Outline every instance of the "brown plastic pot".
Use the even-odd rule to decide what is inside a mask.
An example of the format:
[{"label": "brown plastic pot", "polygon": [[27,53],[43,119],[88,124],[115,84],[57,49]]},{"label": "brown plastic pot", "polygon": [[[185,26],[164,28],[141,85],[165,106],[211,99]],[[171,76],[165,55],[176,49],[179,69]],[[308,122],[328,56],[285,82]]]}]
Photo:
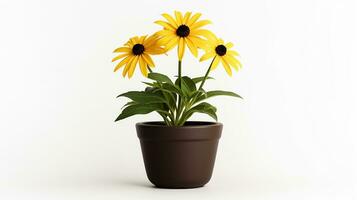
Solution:
[{"label": "brown plastic pot", "polygon": [[186,122],[184,126],[180,127],[175,127],[167,126],[161,122],[145,122],[136,124],[137,134],[140,140],[141,147],[147,176],[151,183],[158,187],[165,188],[192,188],[204,186],[211,178],[215,160],[217,148],[223,125],[220,123],[191,121],[193,122]]}]

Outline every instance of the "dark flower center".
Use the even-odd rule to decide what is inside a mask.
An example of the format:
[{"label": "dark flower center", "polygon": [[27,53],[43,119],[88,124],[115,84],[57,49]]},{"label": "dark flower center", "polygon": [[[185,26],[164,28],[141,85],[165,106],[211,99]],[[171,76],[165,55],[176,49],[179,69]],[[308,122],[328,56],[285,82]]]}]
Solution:
[{"label": "dark flower center", "polygon": [[227,48],[223,45],[218,45],[215,49],[216,53],[220,56],[224,56],[226,54],[227,50]]},{"label": "dark flower center", "polygon": [[183,24],[184,25],[181,25],[177,28],[176,33],[179,37],[186,37],[190,34],[190,30],[189,27]]},{"label": "dark flower center", "polygon": [[135,55],[139,55],[143,53],[145,49],[143,45],[141,44],[135,44],[132,49],[133,54]]}]

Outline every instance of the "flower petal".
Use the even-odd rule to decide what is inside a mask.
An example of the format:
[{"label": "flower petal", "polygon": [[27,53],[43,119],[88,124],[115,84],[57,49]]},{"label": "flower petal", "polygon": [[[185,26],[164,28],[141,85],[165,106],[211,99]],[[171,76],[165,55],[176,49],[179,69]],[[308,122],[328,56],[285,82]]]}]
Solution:
[{"label": "flower petal", "polygon": [[236,55],[234,56],[239,56],[239,53],[233,50],[229,50],[228,49],[227,54]]},{"label": "flower petal", "polygon": [[161,15],[175,28],[179,27],[178,26],[177,22],[175,21],[173,17],[172,17],[168,14],[165,13]]},{"label": "flower petal", "polygon": [[168,35],[172,35],[175,33],[173,31],[167,30],[164,29],[164,30],[157,31],[155,34],[157,36],[163,37]]},{"label": "flower petal", "polygon": [[112,52],[114,53],[123,52],[130,52],[131,50],[131,48],[127,47],[120,47],[116,49]]},{"label": "flower petal", "polygon": [[204,61],[213,57],[216,55],[212,50],[211,52],[209,52],[205,54],[200,58],[200,62]]},{"label": "flower petal", "polygon": [[130,66],[128,73],[128,77],[131,78],[135,70],[138,60],[140,56],[135,56],[135,57]]},{"label": "flower petal", "polygon": [[192,35],[197,36],[202,36],[209,40],[213,41],[217,39],[217,38],[211,31],[204,29],[195,29],[197,30],[193,30],[192,33],[191,31]]},{"label": "flower petal", "polygon": [[139,63],[141,72],[146,78],[148,76],[147,67],[147,65],[142,55],[141,55],[139,59]]},{"label": "flower petal", "polygon": [[143,53],[142,56],[144,60],[148,65],[148,66],[152,66],[153,67],[154,66],[154,62],[153,61],[149,55],[145,53]]},{"label": "flower petal", "polygon": [[232,48],[234,46],[232,42],[228,42],[225,46],[228,48]]},{"label": "flower petal", "polygon": [[197,29],[208,24],[211,24],[211,21],[207,20],[203,20],[199,21],[193,24],[190,28],[192,30]]},{"label": "flower petal", "polygon": [[227,59],[231,64],[232,62],[232,65],[237,67],[237,71],[239,68],[242,68],[242,65],[239,60],[234,57],[230,55],[226,55],[224,56],[228,58]]},{"label": "flower petal", "polygon": [[185,43],[184,38],[181,37],[179,40],[178,53],[178,59],[181,61],[183,57],[185,49]]},{"label": "flower petal", "polygon": [[115,61],[120,59],[126,56],[129,56],[131,54],[129,53],[123,53],[125,54],[121,54],[112,59],[112,62],[116,62]]},{"label": "flower petal", "polygon": [[189,19],[192,13],[190,12],[186,12],[183,18],[183,19],[182,23],[187,25]]},{"label": "flower petal", "polygon": [[238,63],[233,60],[232,57],[231,57],[227,55],[226,55],[223,57],[227,64],[228,64],[234,67],[234,68],[237,72],[239,70],[239,66]]},{"label": "flower petal", "polygon": [[198,53],[197,48],[194,44],[190,39],[186,37],[185,40],[186,43],[188,47],[192,54],[196,57],[198,56]]},{"label": "flower petal", "polygon": [[206,48],[209,43],[207,43],[207,41],[203,39],[196,36],[191,35],[187,37],[196,45],[194,46],[196,46],[200,48]]},{"label": "flower petal", "polygon": [[172,34],[173,35],[167,35],[163,37],[158,40],[159,45],[166,45],[171,41],[176,38],[180,38],[176,35]]},{"label": "flower petal", "polygon": [[201,13],[197,13],[195,14],[189,19],[188,20],[187,25],[190,26],[196,22],[200,17],[202,14]]},{"label": "flower petal", "polygon": [[130,67],[133,60],[134,60],[135,56],[131,56],[130,60],[126,63],[125,67],[122,73],[122,75],[124,78],[127,73]]},{"label": "flower petal", "polygon": [[145,36],[141,36],[139,39],[139,44],[143,44],[147,36],[148,35],[143,35]]},{"label": "flower petal", "polygon": [[230,66],[229,65],[224,58],[223,56],[222,59],[222,63],[224,67],[224,68],[229,76],[232,76],[232,72]]},{"label": "flower petal", "polygon": [[174,26],[173,27],[170,23],[163,21],[159,20],[154,22],[155,23],[162,26],[166,29],[173,31],[175,31],[176,30]]},{"label": "flower petal", "polygon": [[145,52],[152,55],[164,54],[166,51],[166,49],[159,47],[149,47],[151,48],[147,48],[146,47]]},{"label": "flower petal", "polygon": [[169,42],[165,45],[165,49],[168,51],[175,47],[178,43],[180,38],[181,37],[174,37],[174,38],[169,41],[171,42]]},{"label": "flower petal", "polygon": [[114,69],[114,73],[115,72],[119,69],[124,65],[129,62],[130,62],[130,61],[134,56],[129,55],[129,56],[124,59],[120,62],[119,61],[119,65],[118,63]]},{"label": "flower petal", "polygon": [[175,13],[176,21],[178,26],[180,26],[183,22],[182,23],[183,18],[181,12],[177,11],[173,12]]}]

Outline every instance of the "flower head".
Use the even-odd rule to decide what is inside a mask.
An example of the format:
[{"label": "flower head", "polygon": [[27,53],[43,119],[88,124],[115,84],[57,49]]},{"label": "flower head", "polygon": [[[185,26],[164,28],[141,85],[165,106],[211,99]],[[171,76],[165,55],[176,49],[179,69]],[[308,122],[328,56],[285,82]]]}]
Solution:
[{"label": "flower head", "polygon": [[223,66],[230,77],[232,74],[231,65],[237,72],[241,67],[242,66],[240,62],[235,56],[239,56],[239,55],[236,51],[232,50],[229,49],[233,47],[233,43],[229,42],[225,44],[223,40],[214,36],[209,38],[209,42],[207,46],[205,48],[205,54],[200,58],[200,62],[214,57],[213,64],[212,62],[211,70],[215,69],[218,65],[218,64],[222,63]]},{"label": "flower head", "polygon": [[161,15],[168,21],[157,21],[154,23],[161,25],[164,29],[156,33],[156,35],[160,36],[160,43],[166,46],[166,49],[169,50],[178,45],[178,57],[181,62],[184,55],[186,45],[194,56],[197,57],[198,53],[198,48],[205,46],[205,40],[201,37],[208,38],[212,33],[208,30],[200,28],[212,22],[208,20],[198,20],[202,14],[197,13],[191,16],[192,12],[186,12],[183,17],[181,12],[175,10],[175,18],[166,13]]},{"label": "flower head", "polygon": [[163,54],[167,51],[157,43],[157,36],[155,35],[149,36],[151,37],[143,36],[139,37],[137,36],[130,38],[128,42],[124,44],[125,45],[114,50],[114,53],[122,53],[111,60],[113,62],[122,59],[115,67],[114,72],[121,68],[121,67],[125,66],[122,75],[125,77],[127,74],[129,78],[131,78],[138,63],[139,63],[141,72],[144,76],[148,76],[147,67],[154,67],[154,63],[150,56],[151,55]]}]

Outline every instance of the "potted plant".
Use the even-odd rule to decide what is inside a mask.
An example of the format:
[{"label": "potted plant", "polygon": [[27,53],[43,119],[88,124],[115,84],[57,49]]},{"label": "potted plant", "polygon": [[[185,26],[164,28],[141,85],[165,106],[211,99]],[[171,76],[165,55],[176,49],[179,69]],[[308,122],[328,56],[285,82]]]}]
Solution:
[{"label": "potted plant", "polygon": [[[205,101],[209,98],[220,95],[224,95],[241,98],[238,94],[232,92],[219,90],[209,91],[204,89],[205,80],[212,79],[208,74],[218,66],[222,65],[228,74],[232,75],[231,67],[238,71],[242,65],[236,57],[240,55],[236,51],[232,50],[233,44],[229,42],[225,44],[222,39],[217,38],[212,32],[202,27],[210,23],[210,20],[199,20],[201,13],[186,12],[183,16],[181,12],[175,11],[173,16],[166,14],[161,15],[167,20],[161,20],[154,22],[164,28],[149,36],[132,37],[124,46],[115,49],[113,53],[120,53],[112,61],[122,60],[116,65],[114,72],[123,67],[122,75],[131,78],[138,65],[142,74],[151,81],[142,82],[148,86],[142,91],[130,91],[117,96],[131,99],[124,106],[120,114],[115,121],[121,120],[134,115],[155,112],[161,116],[164,121],[157,121],[138,123],[136,125],[137,134],[140,141],[145,167],[148,178],[155,186],[167,188],[190,188],[203,186],[210,180],[213,170],[218,142],[222,132],[222,124],[217,122],[195,121],[188,121],[194,113],[205,113],[217,121],[216,107]],[[151,57],[153,55],[164,54],[177,46],[178,58],[178,71],[177,76],[174,80],[165,75],[152,70],[155,65]],[[182,63],[186,46],[194,56],[198,58],[198,50],[204,50],[205,54],[200,57],[200,61],[212,60],[203,76],[191,78],[182,74]]]}]

